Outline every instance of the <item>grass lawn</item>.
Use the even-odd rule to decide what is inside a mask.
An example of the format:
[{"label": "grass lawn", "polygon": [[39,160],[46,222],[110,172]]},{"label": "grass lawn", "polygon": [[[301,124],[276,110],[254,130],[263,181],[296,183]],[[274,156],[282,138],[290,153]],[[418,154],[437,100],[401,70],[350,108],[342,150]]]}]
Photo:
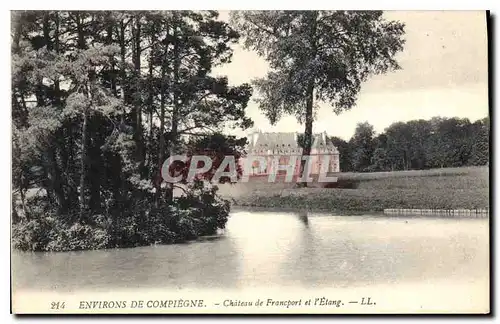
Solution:
[{"label": "grass lawn", "polygon": [[426,170],[362,173],[337,173],[337,177],[342,180],[351,180],[355,185],[353,189],[323,188],[317,183],[313,183],[309,188],[295,188],[295,184],[281,181],[274,183],[268,183],[266,178],[258,178],[252,179],[247,183],[227,184],[219,186],[221,195],[232,200],[235,205],[240,206],[275,208],[283,208],[351,212],[380,212],[387,208],[447,209],[489,209],[489,167],[465,167],[463,168],[449,168]]}]

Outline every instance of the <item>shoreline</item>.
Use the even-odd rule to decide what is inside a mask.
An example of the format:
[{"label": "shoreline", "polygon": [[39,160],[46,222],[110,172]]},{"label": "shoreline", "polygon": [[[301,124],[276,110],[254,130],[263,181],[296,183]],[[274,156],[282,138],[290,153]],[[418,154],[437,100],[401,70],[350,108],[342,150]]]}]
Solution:
[{"label": "shoreline", "polygon": [[[423,209],[404,209],[406,212],[397,213],[391,212],[387,209],[382,211],[378,210],[350,210],[332,209],[319,207],[315,207],[307,209],[303,208],[286,207],[245,205],[233,204],[235,205],[231,205],[231,212],[245,211],[258,212],[279,212],[323,214],[322,216],[364,216],[366,215],[379,217],[398,218],[428,218],[451,219],[488,219],[490,215],[489,209],[485,212],[474,212],[477,210],[469,209],[427,209],[435,212],[433,213],[420,213],[416,211]],[[469,211],[469,213],[465,212],[461,213],[457,211]]]},{"label": "shoreline", "polygon": [[351,181],[340,184],[336,187],[320,187],[316,184],[303,188],[294,187],[293,184],[280,182],[269,183],[259,179],[246,183],[227,184],[219,187],[221,197],[230,201],[235,208],[271,208],[280,210],[303,211],[313,211],[335,213],[346,215],[357,215],[365,213],[372,213],[383,214],[385,210],[393,210],[390,216],[407,217],[406,213],[427,214],[435,218],[439,214],[446,214],[438,217],[466,217],[475,218],[475,214],[484,214],[475,210],[490,210],[491,202],[489,196],[489,170],[487,166],[470,168],[456,168],[415,171],[407,171],[360,173],[356,174],[350,173],[338,174],[339,178]]},{"label": "shoreline", "polygon": [[[434,215],[426,214],[416,214],[412,213],[400,214],[393,214],[382,211],[366,210],[349,210],[331,209],[319,207],[314,207],[307,210],[303,208],[268,206],[255,206],[232,204],[229,217],[231,217],[231,213],[238,212],[253,212],[276,213],[282,212],[287,213],[296,213],[300,216],[306,218],[310,216],[319,217],[360,217],[365,216],[392,219],[443,219],[466,220],[489,220],[490,216],[489,210],[480,217],[475,217],[467,215],[462,217],[458,217],[448,214],[447,215],[438,213]],[[175,245],[185,245],[200,242],[204,242],[221,239],[220,233],[201,236],[195,239],[178,242],[166,243],[158,243],[133,246],[120,246],[92,249],[82,249],[58,251],[24,251],[12,246],[11,252],[24,253],[42,253],[47,254],[69,253],[91,251],[106,251],[120,249],[129,249],[149,247]],[[307,215],[310,213],[315,215]]]},{"label": "shoreline", "polygon": [[327,207],[299,208],[295,207],[277,206],[251,205],[239,204],[231,204],[231,212],[235,211],[274,212],[306,213],[333,214],[337,216],[358,216],[365,215],[368,213],[373,214],[384,215],[383,211],[355,210],[351,210],[331,209]]}]

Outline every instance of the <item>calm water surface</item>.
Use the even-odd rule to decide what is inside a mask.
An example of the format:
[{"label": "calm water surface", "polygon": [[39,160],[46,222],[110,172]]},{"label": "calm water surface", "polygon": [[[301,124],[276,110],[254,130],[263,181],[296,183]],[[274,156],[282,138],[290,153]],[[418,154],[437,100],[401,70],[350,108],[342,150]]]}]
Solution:
[{"label": "calm water surface", "polygon": [[469,219],[391,218],[379,216],[338,216],[311,214],[306,218],[298,214],[287,212],[236,211],[231,214],[226,230],[217,237],[185,244],[93,251],[54,253],[23,253],[16,251],[12,254],[12,282],[14,289],[73,291],[82,290],[109,291],[118,288],[212,288],[283,287],[313,288],[318,287],[351,287],[375,284],[411,283],[434,279],[467,281],[488,278],[489,261],[488,238],[488,219]]}]

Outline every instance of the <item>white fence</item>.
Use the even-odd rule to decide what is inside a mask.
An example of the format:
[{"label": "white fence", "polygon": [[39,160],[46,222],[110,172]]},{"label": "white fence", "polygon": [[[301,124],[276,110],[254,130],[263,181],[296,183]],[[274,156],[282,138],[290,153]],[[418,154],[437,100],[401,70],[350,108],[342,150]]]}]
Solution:
[{"label": "white fence", "polygon": [[487,218],[489,215],[489,209],[384,209],[384,215],[396,215],[419,216],[430,216],[443,217],[466,218]]}]

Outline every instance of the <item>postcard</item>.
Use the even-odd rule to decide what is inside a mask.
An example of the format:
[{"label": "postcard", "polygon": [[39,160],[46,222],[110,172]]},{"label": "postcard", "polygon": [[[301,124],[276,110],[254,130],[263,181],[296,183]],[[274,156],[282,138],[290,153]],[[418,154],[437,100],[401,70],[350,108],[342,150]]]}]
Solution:
[{"label": "postcard", "polygon": [[11,313],[19,314],[474,314],[490,313],[490,142],[488,55],[488,11],[171,11],[46,11],[11,11],[12,152],[11,231]]}]

